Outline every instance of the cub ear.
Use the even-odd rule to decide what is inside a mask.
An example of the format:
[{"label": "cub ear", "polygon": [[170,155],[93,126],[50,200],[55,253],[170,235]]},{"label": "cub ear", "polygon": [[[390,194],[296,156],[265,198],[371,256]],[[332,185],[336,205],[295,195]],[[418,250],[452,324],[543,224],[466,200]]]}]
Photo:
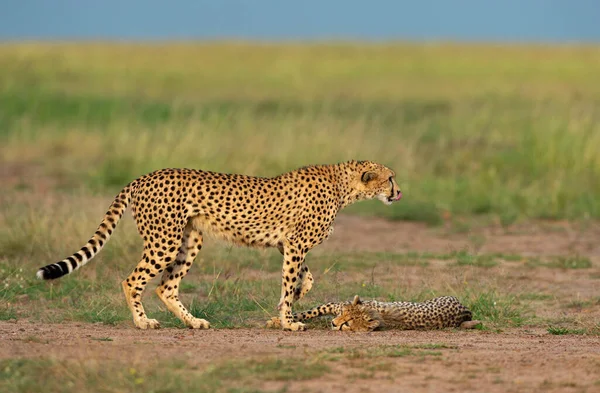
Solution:
[{"label": "cub ear", "polygon": [[367,171],[363,173],[361,177],[361,181],[364,183],[366,183],[376,178],[377,176],[378,175],[374,172],[370,171]]},{"label": "cub ear", "polygon": [[355,295],[355,296],[353,300],[352,305],[354,306],[362,304],[362,303],[358,295]]}]

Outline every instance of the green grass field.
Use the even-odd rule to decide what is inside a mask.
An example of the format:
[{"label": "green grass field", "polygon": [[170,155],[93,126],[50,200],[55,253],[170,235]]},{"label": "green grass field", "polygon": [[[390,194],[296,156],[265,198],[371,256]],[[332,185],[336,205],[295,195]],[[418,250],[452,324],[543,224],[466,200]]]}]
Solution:
[{"label": "green grass field", "polygon": [[[406,196],[403,202],[388,210],[374,203],[353,207],[351,211],[438,224],[443,214],[494,216],[508,224],[520,218],[600,218],[600,72],[600,49],[593,47],[351,45],[347,44],[276,45],[224,44],[117,45],[101,44],[3,44],[0,48],[0,135],[2,163],[7,172],[34,169],[40,176],[55,177],[54,188],[104,194],[116,193],[129,180],[160,167],[179,166],[269,176],[312,163],[333,163],[350,159],[377,160],[394,168]],[[26,178],[17,187],[28,188]]]},{"label": "green grass field", "polygon": [[[600,298],[558,291],[564,281],[542,290],[530,287],[543,272],[557,272],[598,284],[597,261],[571,251],[566,255],[524,255],[477,252],[487,239],[471,225],[504,225],[548,219],[587,225],[600,219],[600,47],[545,46],[364,44],[252,44],[248,43],[174,44],[100,44],[23,43],[0,46],[0,320],[26,319],[38,323],[76,322],[132,325],[119,284],[139,260],[142,244],[128,213],[110,242],[91,264],[72,275],[51,283],[35,280],[36,269],[74,253],[93,233],[113,196],[133,178],[162,167],[187,167],[270,177],[301,166],[357,159],[375,160],[394,168],[405,198],[389,208],[376,201],[358,203],[345,211],[349,213],[428,223],[430,229],[461,236],[471,233],[472,249],[443,252],[311,252],[308,263],[319,280],[298,309],[352,297],[421,301],[439,295],[457,295],[484,323],[482,329],[491,334],[521,326],[544,329],[551,335],[599,335],[600,327],[593,315],[565,318],[565,310],[599,310]],[[245,358],[194,371],[187,380],[178,379],[180,364],[163,369],[142,363],[138,370],[114,363],[77,364],[49,359],[11,359],[0,361],[0,390],[93,391],[99,379],[107,380],[106,391],[145,391],[155,385],[157,391],[255,391],[253,383],[268,374],[277,381],[326,376],[333,357],[341,359],[439,356],[436,346],[424,348],[390,346],[361,351],[320,352],[303,360],[304,374],[296,375],[289,360]],[[240,249],[208,242],[181,288],[182,299],[194,315],[209,319],[214,328],[260,327],[273,315],[279,297],[281,257],[277,251]],[[159,319],[164,327],[183,327],[152,294],[144,300],[150,317]],[[371,379],[379,369],[365,369],[359,378]],[[54,378],[69,370],[65,386]],[[311,327],[325,329],[325,323],[313,322]]]}]

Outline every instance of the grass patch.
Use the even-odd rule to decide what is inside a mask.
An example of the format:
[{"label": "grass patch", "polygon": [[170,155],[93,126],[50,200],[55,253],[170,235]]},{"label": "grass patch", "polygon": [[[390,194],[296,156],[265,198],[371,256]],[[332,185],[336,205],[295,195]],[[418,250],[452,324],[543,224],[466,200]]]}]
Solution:
[{"label": "grass patch", "polygon": [[[117,119],[127,118],[134,119],[138,126],[150,127],[160,124],[178,121],[188,121],[194,115],[194,106],[176,107],[166,103],[135,100],[117,97],[89,95],[81,94],[73,95],[62,93],[33,90],[14,90],[10,93],[5,91],[0,93],[0,104],[3,108],[1,113],[2,119],[10,126],[15,127],[21,119],[35,112],[35,117],[31,117],[34,126],[39,126],[53,123],[63,128],[73,124],[79,125],[84,124],[89,127],[107,126]],[[197,115],[208,114],[218,108],[208,106]]]},{"label": "grass patch", "polygon": [[193,293],[197,291],[199,287],[199,286],[196,282],[181,281],[179,285],[180,294],[181,293]]},{"label": "grass patch", "polygon": [[463,250],[455,253],[454,257],[456,258],[456,264],[460,266],[466,266],[491,267],[496,266],[498,263],[494,255],[482,255],[472,254],[467,251]]},{"label": "grass patch", "polygon": [[[384,267],[389,265],[400,266],[428,266],[430,257],[429,254],[414,252],[401,253],[387,252],[371,252],[360,251],[356,252],[315,253],[314,255],[309,255],[306,260],[312,268],[322,270],[327,273],[333,271],[346,270],[351,271],[371,268]],[[276,262],[280,269],[281,259],[279,255]]]},{"label": "grass patch", "polygon": [[585,333],[585,329],[572,329],[564,327],[556,326],[551,326],[547,328],[547,332],[550,334],[555,335],[581,335]]},{"label": "grass patch", "polygon": [[499,253],[495,253],[497,254],[493,254],[496,258],[501,259],[507,261],[515,262],[517,261],[521,261],[525,258],[524,257],[518,254],[511,254]]},{"label": "grass patch", "polygon": [[415,356],[415,357],[434,356],[441,356],[443,352],[437,351],[433,351],[430,349],[445,349],[450,347],[442,346],[428,347],[422,346],[392,345],[378,345],[369,348],[355,347],[350,348],[346,347],[336,347],[328,349],[322,352],[330,360],[336,361],[343,360],[369,359],[384,358],[393,358]]},{"label": "grass patch", "polygon": [[41,338],[37,336],[28,336],[24,338],[23,337],[22,341],[30,343],[36,343],[47,344],[51,341],[49,339],[45,338]]},{"label": "grass patch", "polygon": [[71,314],[71,318],[74,320],[90,323],[100,323],[108,325],[116,325],[131,318],[129,311],[125,306],[124,298],[119,297],[118,299],[121,304],[117,305],[114,301],[87,301],[85,304],[85,309],[77,309]]},{"label": "grass patch", "polygon": [[444,343],[427,343],[425,344],[417,344],[412,346],[413,348],[422,349],[457,349],[458,347],[457,345]]},{"label": "grass patch", "polygon": [[545,259],[535,257],[527,258],[526,265],[532,267],[543,267],[561,269],[587,269],[593,267],[590,259],[586,257],[577,255],[572,256],[558,256]]},{"label": "grass patch", "polygon": [[523,325],[527,320],[527,308],[519,302],[515,296],[500,294],[495,291],[489,291],[474,293],[468,290],[465,296],[466,300],[464,304],[472,311],[474,320],[483,320],[487,325],[490,323],[498,327],[517,327]]},{"label": "grass patch", "polygon": [[555,268],[568,269],[584,269],[591,268],[592,264],[590,259],[586,257],[576,255],[574,256],[569,256],[565,257],[563,256],[557,257],[550,261],[546,266]]},{"label": "grass patch", "polygon": [[530,301],[541,301],[552,300],[556,297],[553,295],[548,294],[533,292],[529,293],[523,293],[518,296],[519,300]]},{"label": "grass patch", "polygon": [[[522,256],[513,254],[491,253],[472,253],[466,250],[448,252],[446,253],[422,252],[411,251],[402,253],[384,252],[359,252],[347,253],[343,252],[329,253],[319,253],[314,255],[310,255],[307,259],[311,267],[323,268],[326,272],[343,269],[348,271],[359,270],[363,270],[366,268],[384,268],[388,265],[399,266],[419,266],[424,267],[429,266],[431,260],[442,260],[446,261],[455,260],[456,265],[461,266],[468,266],[491,267],[496,266],[501,261],[518,261],[524,259]],[[277,257],[274,266],[280,263],[280,257]]]},{"label": "grass patch", "polygon": [[582,300],[584,299],[571,301],[564,306],[567,308],[576,308],[580,309],[585,308],[592,307],[596,305],[600,305],[600,297],[595,298]]},{"label": "grass patch", "polygon": [[99,362],[93,359],[79,362],[65,361],[57,361],[46,359],[10,359],[0,361],[0,390],[14,393],[41,391],[52,393],[57,392],[88,392],[101,390],[108,392],[126,391],[133,392],[159,392],[182,391],[194,393],[217,392],[242,392],[259,391],[263,381],[280,381],[287,382],[317,378],[329,372],[327,365],[317,360],[260,358],[217,363],[204,368],[174,364],[163,364],[157,365],[150,362],[142,364],[121,364],[117,362]]},{"label": "grass patch", "polygon": [[270,359],[261,359],[227,362],[208,369],[206,374],[210,379],[214,378],[220,380],[230,379],[237,380],[261,379],[269,381],[287,381],[306,380],[319,377],[329,372],[329,367],[322,362],[317,360],[281,359]]},{"label": "grass patch", "polygon": [[17,313],[14,307],[5,304],[5,305],[0,306],[0,320],[6,321],[7,320],[12,320],[17,319]]}]

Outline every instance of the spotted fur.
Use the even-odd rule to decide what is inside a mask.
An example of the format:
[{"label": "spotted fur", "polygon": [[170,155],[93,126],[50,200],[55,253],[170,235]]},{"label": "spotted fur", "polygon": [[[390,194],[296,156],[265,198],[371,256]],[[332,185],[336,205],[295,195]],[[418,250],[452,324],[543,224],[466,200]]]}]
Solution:
[{"label": "spotted fur", "polygon": [[233,244],[252,247],[276,247],[283,255],[281,298],[278,306],[283,328],[287,330],[303,330],[305,325],[292,319],[292,305],[312,288],[313,278],[305,262],[306,254],[330,235],[336,214],[346,206],[361,200],[378,199],[387,204],[400,199],[402,195],[395,180],[395,173],[383,165],[368,161],[350,161],[341,164],[308,166],[271,178],[266,178],[188,169],[162,169],[143,176],[131,182],[117,196],[109,208],[96,232],[80,250],[63,260],[40,268],[36,275],[42,279],[55,279],[73,272],[88,262],[99,252],[109,239],[127,207],[130,207],[140,235],[144,241],[144,249],[138,265],[122,284],[127,303],[132,313],[135,326],[142,329],[159,327],[158,321],[147,318],[141,301],[143,291],[150,280],[161,274],[161,281],[155,292],[170,310],[190,328],[209,328],[209,322],[192,316],[179,300],[179,282],[188,272],[202,246],[204,234],[211,234]]},{"label": "spotted fur", "polygon": [[[439,297],[421,303],[409,302],[381,302],[373,300],[362,301],[357,294],[352,301],[323,304],[307,311],[293,314],[294,321],[303,321],[327,315],[335,316],[331,322],[332,330],[341,330],[365,332],[381,329],[413,330],[422,329],[439,329],[452,327],[471,328],[477,325],[481,321],[473,321],[471,311],[463,305],[456,297],[450,296]],[[267,322],[267,327],[277,327],[281,324],[278,316]]]}]

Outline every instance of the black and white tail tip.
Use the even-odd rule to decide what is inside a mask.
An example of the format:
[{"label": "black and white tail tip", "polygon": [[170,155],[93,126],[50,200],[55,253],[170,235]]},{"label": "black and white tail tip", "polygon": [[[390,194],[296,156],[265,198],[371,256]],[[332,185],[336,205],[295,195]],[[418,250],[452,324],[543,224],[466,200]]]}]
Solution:
[{"label": "black and white tail tip", "polygon": [[45,266],[41,268],[37,271],[36,275],[38,279],[49,280],[58,278],[68,274],[77,268],[77,264],[73,259],[73,263],[68,259],[56,263]]}]

